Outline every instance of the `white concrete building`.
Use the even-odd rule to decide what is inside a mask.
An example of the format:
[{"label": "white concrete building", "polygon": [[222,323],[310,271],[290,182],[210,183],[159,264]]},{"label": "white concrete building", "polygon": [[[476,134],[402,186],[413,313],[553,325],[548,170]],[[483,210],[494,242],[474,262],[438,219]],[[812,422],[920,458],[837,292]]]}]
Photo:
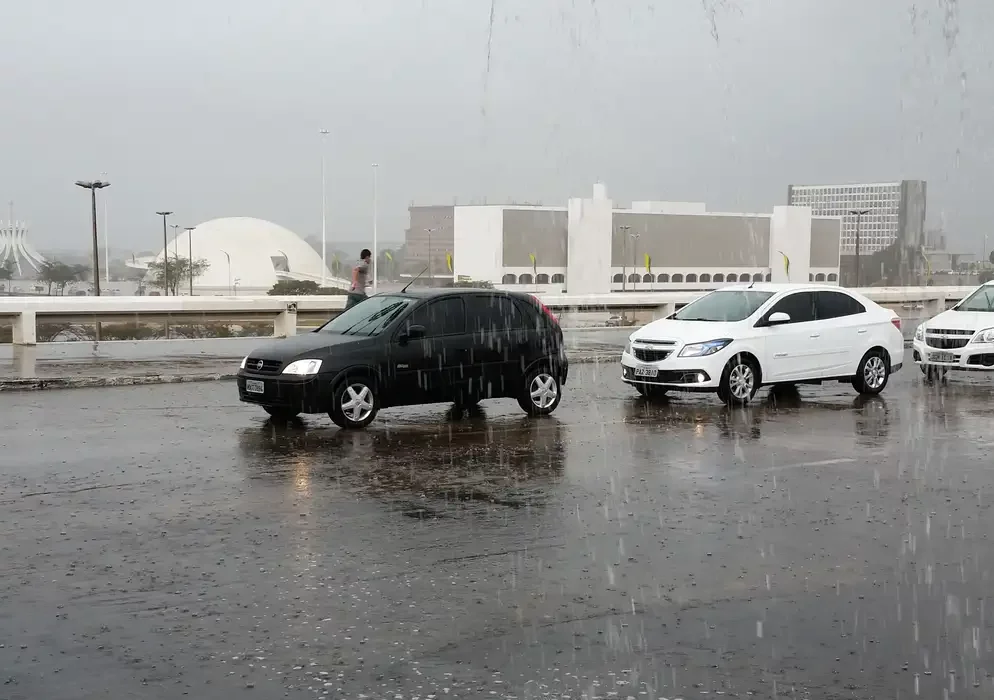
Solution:
[{"label": "white concrete building", "polygon": [[6,222],[0,222],[0,264],[11,264],[17,276],[27,276],[38,272],[46,261],[44,257],[34,249],[28,240],[28,228],[27,223],[11,220]]},{"label": "white concrete building", "polygon": [[840,251],[841,217],[814,217],[809,207],[777,206],[772,213],[747,214],[707,212],[704,203],[639,201],[630,208],[617,208],[599,183],[590,198],[571,198],[565,208],[527,205],[411,206],[406,258],[412,269],[428,266],[433,278],[464,278],[491,282],[502,287],[552,292],[589,293],[629,290],[645,291],[699,288],[703,284],[747,281],[838,281]]},{"label": "white concrete building", "polygon": [[[859,230],[859,255],[869,255],[884,249],[900,239],[910,246],[916,248],[924,244],[926,204],[926,182],[918,180],[832,185],[789,185],[787,205],[810,207],[816,216],[842,217],[842,232],[841,249],[843,255],[856,255],[857,223]],[[864,212],[859,217],[853,212]]]},{"label": "white concrete building", "polygon": [[[193,280],[194,295],[265,294],[280,280],[308,280],[336,287],[347,285],[346,280],[334,278],[329,270],[323,269],[321,257],[306,241],[288,229],[268,221],[245,217],[218,218],[201,224],[189,231],[183,231],[169,242],[167,247],[170,259],[180,257],[206,260],[208,266],[204,273]],[[165,250],[152,257],[129,261],[128,266],[147,269],[150,262],[164,260]],[[182,280],[178,290],[181,296],[189,293],[189,280]]]}]

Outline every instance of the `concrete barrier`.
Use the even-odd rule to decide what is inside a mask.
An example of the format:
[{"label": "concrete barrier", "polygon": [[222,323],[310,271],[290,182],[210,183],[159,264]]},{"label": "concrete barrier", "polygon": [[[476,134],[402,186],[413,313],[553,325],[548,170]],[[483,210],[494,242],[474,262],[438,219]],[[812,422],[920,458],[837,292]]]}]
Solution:
[{"label": "concrete barrier", "polygon": [[[267,321],[273,323],[275,337],[295,336],[298,324],[323,322],[343,311],[346,301],[344,294],[330,296],[130,297],[0,297],[0,323],[8,322],[13,325],[13,342],[17,345],[33,345],[37,343],[37,324],[42,323],[92,324],[109,323],[129,323],[153,321],[181,323],[198,322],[230,323]],[[538,295],[545,305],[556,312],[652,310],[655,315],[666,315],[711,290],[693,291],[612,293],[592,295]],[[920,304],[924,315],[933,315],[972,292],[976,287],[876,287],[856,290],[878,303],[892,305]]]}]

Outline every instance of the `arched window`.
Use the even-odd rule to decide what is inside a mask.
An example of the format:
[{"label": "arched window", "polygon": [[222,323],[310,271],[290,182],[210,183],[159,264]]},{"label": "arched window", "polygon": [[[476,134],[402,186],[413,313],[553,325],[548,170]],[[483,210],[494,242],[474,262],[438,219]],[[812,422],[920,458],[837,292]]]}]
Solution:
[{"label": "arched window", "polygon": [[737,282],[738,280],[736,273],[729,273],[726,277],[726,281],[729,282]]},{"label": "arched window", "polygon": [[520,275],[518,279],[518,283],[523,285],[532,284],[534,283],[533,277],[530,273],[526,273]]},{"label": "arched window", "polygon": [[703,283],[710,283],[711,281],[711,275],[708,273],[702,273],[700,276],[700,282]]},{"label": "arched window", "polygon": [[835,273],[830,273],[828,276],[827,281],[832,282],[837,282],[838,280],[838,275]]},{"label": "arched window", "polygon": [[620,273],[618,273],[613,276],[613,283],[621,284],[624,280],[624,276]]},{"label": "arched window", "polygon": [[651,274],[647,274],[643,275],[642,280],[645,283],[653,283],[654,281],[654,276]]},{"label": "arched window", "polygon": [[552,284],[560,284],[565,283],[565,276],[560,273],[552,274],[551,281]]},{"label": "arched window", "polygon": [[628,277],[628,282],[631,283],[637,283],[642,280],[641,279],[640,275],[637,273],[631,273]]},{"label": "arched window", "polygon": [[726,280],[724,280],[724,275],[721,273],[715,273],[712,278],[714,283],[722,283]]},{"label": "arched window", "polygon": [[691,273],[686,276],[686,282],[689,283],[695,283],[699,280],[697,280],[697,275],[693,273]]},{"label": "arched window", "polygon": [[757,282],[762,282],[764,278],[762,273],[754,273],[752,277],[752,281]]},{"label": "arched window", "polygon": [[683,281],[683,275],[678,273],[679,274],[674,274],[672,277],[672,282],[675,283],[682,283]]},{"label": "arched window", "polygon": [[657,282],[662,283],[668,283],[670,282],[670,278],[668,274],[664,273],[663,273],[657,276]]},{"label": "arched window", "polygon": [[541,273],[536,276],[536,284],[549,284],[549,275],[545,273]]},{"label": "arched window", "polygon": [[765,277],[765,281],[768,282],[772,281],[771,280],[771,273],[766,273]]},{"label": "arched window", "polygon": [[509,273],[502,276],[502,284],[516,284],[518,278],[513,274]]},{"label": "arched window", "polygon": [[824,273],[819,273],[815,275],[815,281],[819,282],[823,282],[827,279]]}]

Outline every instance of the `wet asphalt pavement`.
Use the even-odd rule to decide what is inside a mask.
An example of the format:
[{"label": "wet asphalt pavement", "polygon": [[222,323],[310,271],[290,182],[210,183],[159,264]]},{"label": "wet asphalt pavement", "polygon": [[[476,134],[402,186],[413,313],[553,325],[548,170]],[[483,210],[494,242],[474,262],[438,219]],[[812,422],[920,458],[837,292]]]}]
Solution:
[{"label": "wet asphalt pavement", "polygon": [[385,411],[366,433],[340,432],[324,416],[277,428],[256,409],[238,404],[232,382],[4,395],[0,442],[0,699],[195,698],[685,698],[709,696],[781,698],[982,698],[994,694],[991,593],[994,469],[991,418],[994,381],[982,377],[923,388],[914,367],[899,373],[881,399],[860,400],[848,385],[813,387],[771,398],[764,389],[750,409],[728,411],[711,396],[680,396],[649,404],[621,384],[614,364],[577,366],[560,409],[548,419],[527,419],[512,401],[491,402],[462,417],[444,406]]}]

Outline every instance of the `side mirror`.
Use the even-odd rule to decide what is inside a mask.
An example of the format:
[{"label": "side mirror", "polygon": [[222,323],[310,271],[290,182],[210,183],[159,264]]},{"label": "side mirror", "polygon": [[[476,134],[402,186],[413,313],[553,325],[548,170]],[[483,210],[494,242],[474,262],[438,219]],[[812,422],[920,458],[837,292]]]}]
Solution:
[{"label": "side mirror", "polygon": [[768,317],[766,325],[769,326],[776,326],[790,323],[791,319],[788,313],[780,312],[775,312]]},{"label": "side mirror", "polygon": [[424,326],[420,325],[411,325],[406,330],[402,331],[398,337],[400,344],[403,345],[412,340],[420,339],[426,337],[426,330]]}]

